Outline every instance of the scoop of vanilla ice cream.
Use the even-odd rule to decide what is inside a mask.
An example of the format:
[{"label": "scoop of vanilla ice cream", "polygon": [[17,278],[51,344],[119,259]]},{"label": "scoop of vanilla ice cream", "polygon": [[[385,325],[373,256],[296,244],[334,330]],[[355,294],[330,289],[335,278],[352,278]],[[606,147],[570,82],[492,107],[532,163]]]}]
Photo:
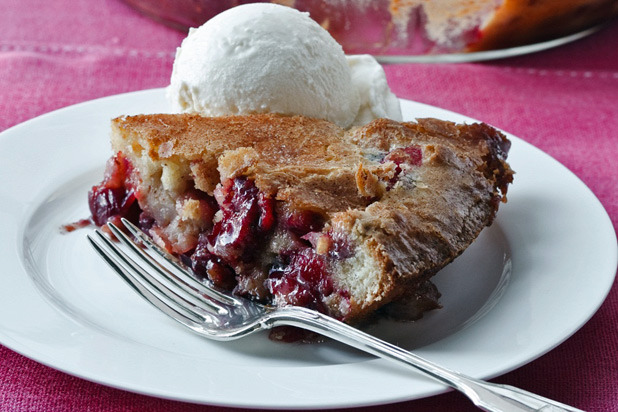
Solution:
[{"label": "scoop of vanilla ice cream", "polygon": [[272,112],[286,114],[295,114],[326,119],[344,127],[349,127],[356,118],[360,105],[359,94],[353,82],[349,66],[341,46],[307,14],[288,7],[272,4],[256,3],[234,7],[216,16],[197,29],[192,29],[177,51],[168,93],[174,112],[195,112],[208,116],[215,116]]},{"label": "scoop of vanilla ice cream", "polygon": [[349,55],[347,58],[351,73],[353,86],[358,91],[360,99],[360,105],[359,110],[355,119],[352,125],[363,125],[377,118],[387,118],[398,121],[402,121],[402,114],[399,100],[392,92],[389,88],[384,70],[372,55]]}]

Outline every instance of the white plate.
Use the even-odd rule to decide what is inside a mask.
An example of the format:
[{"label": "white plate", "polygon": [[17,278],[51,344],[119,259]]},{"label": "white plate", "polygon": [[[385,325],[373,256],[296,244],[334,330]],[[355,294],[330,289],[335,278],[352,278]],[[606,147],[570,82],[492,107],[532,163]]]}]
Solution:
[{"label": "white plate", "polygon": [[[62,235],[60,226],[88,216],[86,196],[90,187],[101,179],[104,163],[111,153],[108,142],[109,118],[122,114],[162,112],[167,109],[162,90],[158,89],[109,97],[62,109],[11,128],[0,135],[0,203],[1,239],[0,343],[32,359],[68,373],[111,386],[160,397],[227,406],[277,408],[317,408],[371,405],[414,399],[446,391],[444,387],[410,371],[332,343],[316,345],[279,344],[268,340],[266,333],[228,344],[208,341],[191,334],[141,300],[92,251],[85,238],[89,228]],[[616,237],[606,212],[586,186],[556,161],[512,135],[513,146],[510,161],[517,174],[506,205],[502,206],[495,224],[486,230],[470,249],[436,277],[444,307],[417,322],[404,324],[380,322],[369,331],[441,364],[476,377],[489,378],[519,367],[555,347],[582,326],[601,305],[615,277],[617,252]],[[405,118],[430,116],[458,121],[472,121],[454,113],[408,101],[402,101]]]}]

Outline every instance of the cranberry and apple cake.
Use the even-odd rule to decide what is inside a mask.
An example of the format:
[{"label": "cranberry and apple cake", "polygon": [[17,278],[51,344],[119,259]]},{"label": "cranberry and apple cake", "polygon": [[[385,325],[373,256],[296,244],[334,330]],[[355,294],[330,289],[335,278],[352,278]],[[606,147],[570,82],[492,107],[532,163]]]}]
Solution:
[{"label": "cranberry and apple cake", "polygon": [[491,223],[514,175],[505,160],[511,144],[503,134],[485,124],[460,125],[434,119],[423,119],[405,124],[380,118],[362,127],[346,130],[324,120],[270,114],[211,118],[185,114],[158,114],[120,117],[112,121],[112,146],[115,154],[108,163],[104,180],[88,194],[94,224],[101,225],[127,216],[169,251],[181,257],[197,275],[209,279],[217,286],[258,301],[276,305],[300,305],[318,310],[346,322],[357,322],[380,310],[404,318],[418,318],[424,311],[437,307],[439,294],[429,279],[466,249],[484,227]]}]

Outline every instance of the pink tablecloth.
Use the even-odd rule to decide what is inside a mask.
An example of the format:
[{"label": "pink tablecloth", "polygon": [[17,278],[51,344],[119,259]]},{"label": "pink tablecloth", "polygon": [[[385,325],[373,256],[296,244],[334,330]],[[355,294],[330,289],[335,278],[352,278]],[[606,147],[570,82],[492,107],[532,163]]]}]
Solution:
[{"label": "pink tablecloth", "polygon": [[[479,64],[433,65],[394,65],[386,67],[389,82],[397,96],[446,108],[490,123],[530,142],[556,158],[579,176],[593,191],[610,214],[614,227],[618,224],[618,66],[618,24],[614,24],[601,32],[572,44],[528,56]],[[0,0],[0,130],[58,108],[99,97],[135,90],[165,86],[169,79],[175,48],[184,36],[144,18],[116,0],[57,0],[52,2],[37,0]],[[605,302],[594,317],[577,333],[554,350],[531,363],[496,379],[592,411],[618,411],[618,288],[614,286]],[[4,347],[0,347],[0,411],[222,411],[230,409],[195,405],[143,396],[103,386],[62,373],[32,361]],[[389,410],[432,411],[475,410],[460,394],[450,393],[430,398],[389,406]],[[383,410],[377,407],[366,411]]]}]

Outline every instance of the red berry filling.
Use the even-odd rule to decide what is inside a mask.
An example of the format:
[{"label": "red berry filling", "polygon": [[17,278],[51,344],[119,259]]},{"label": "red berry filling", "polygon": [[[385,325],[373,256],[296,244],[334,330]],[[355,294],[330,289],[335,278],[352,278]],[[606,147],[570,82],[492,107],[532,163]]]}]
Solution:
[{"label": "red berry filling", "polygon": [[394,149],[385,156],[382,162],[392,162],[396,164],[395,175],[389,181],[388,189],[390,190],[400,178],[402,174],[405,174],[407,170],[413,167],[421,166],[423,156],[421,147],[417,145],[413,145],[411,146]]},{"label": "red berry filling", "polygon": [[316,254],[316,250],[309,248],[293,252],[286,260],[287,264],[280,268],[273,268],[268,278],[268,287],[276,304],[283,303],[291,305],[303,306],[323,312],[328,312],[323,300],[335,292],[334,286],[327,269],[327,255]]},{"label": "red berry filling", "polygon": [[[336,294],[339,300],[349,300],[348,292],[337,290],[330,275],[329,266],[331,262],[351,256],[351,249],[346,239],[329,232],[322,232],[325,221],[321,214],[308,210],[293,210],[267,196],[257,188],[252,180],[245,178],[236,178],[225,181],[215,189],[214,198],[195,188],[188,189],[180,198],[180,204],[187,200],[198,201],[202,221],[214,223],[199,235],[195,247],[180,256],[198,276],[210,279],[214,285],[267,303],[297,305],[308,307],[324,312],[330,312],[325,302]],[[119,152],[108,164],[103,182],[89,191],[89,205],[94,223],[101,226],[111,221],[117,223],[122,216],[137,224],[144,230],[156,233],[161,232],[154,218],[140,209],[137,200],[137,177],[130,162]],[[277,236],[285,241],[277,243],[279,250],[274,250],[270,240]],[[264,256],[270,256],[271,262],[265,261]]]},{"label": "red berry filling", "polygon": [[324,225],[324,220],[321,215],[310,210],[303,210],[295,211],[285,210],[284,212],[283,223],[284,227],[291,232],[299,236],[307,235],[307,233],[320,231]]},{"label": "red berry filling", "polygon": [[228,290],[232,290],[235,286],[236,282],[234,270],[224,263],[222,259],[214,255],[207,250],[208,242],[206,238],[206,234],[203,233],[194,252],[188,260],[188,264],[198,276],[210,279],[215,286]]},{"label": "red berry filling", "polygon": [[[237,293],[269,303],[297,305],[328,312],[324,300],[334,293],[339,293],[341,297],[348,299],[347,293],[336,291],[328,269],[329,259],[340,259],[351,255],[349,246],[342,239],[335,241],[331,235],[318,232],[324,227],[324,219],[320,214],[307,210],[291,210],[277,205],[273,199],[266,196],[256,187],[253,181],[245,178],[238,178],[224,182],[218,187],[215,194],[221,211],[211,232],[202,235],[194,252],[190,257],[192,269],[202,276],[207,276],[215,285],[227,289],[235,288]],[[258,251],[264,251],[275,232],[280,233],[285,232],[288,239],[270,263],[256,262]],[[255,286],[257,278],[263,290],[259,292],[247,291],[245,285]],[[315,246],[322,239],[329,247],[319,254]]]},{"label": "red berry filling", "polygon": [[208,251],[231,264],[247,261],[251,259],[259,237],[273,228],[275,222],[274,211],[274,200],[266,197],[259,191],[252,181],[245,178],[237,178],[227,181],[217,189],[216,195],[221,213],[221,219],[216,222],[210,235],[206,237]]},{"label": "red berry filling", "polygon": [[124,217],[137,224],[141,210],[137,203],[135,186],[132,182],[132,167],[129,161],[120,153],[119,153],[108,161],[103,181],[100,185],[92,187],[88,195],[88,200],[93,222],[100,227],[110,221],[118,223],[120,218]]}]

